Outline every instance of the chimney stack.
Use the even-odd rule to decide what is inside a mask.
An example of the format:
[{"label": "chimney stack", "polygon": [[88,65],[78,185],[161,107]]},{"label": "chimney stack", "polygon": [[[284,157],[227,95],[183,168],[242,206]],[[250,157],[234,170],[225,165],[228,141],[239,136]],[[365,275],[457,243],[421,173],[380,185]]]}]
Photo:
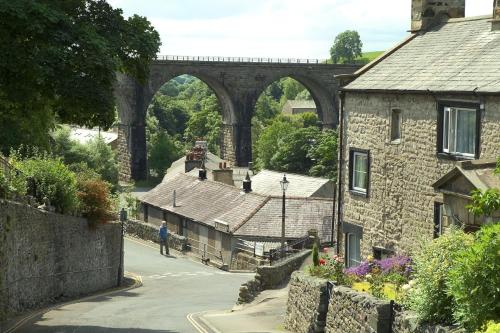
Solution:
[{"label": "chimney stack", "polygon": [[494,31],[500,30],[500,0],[494,0],[494,2],[493,6],[494,6],[493,10],[492,29]]},{"label": "chimney stack", "polygon": [[243,182],[243,189],[245,193],[247,193],[252,192],[251,181],[250,177],[248,172],[247,172],[245,180]]},{"label": "chimney stack", "polygon": [[465,17],[465,0],[412,0],[411,25],[411,31],[414,32],[427,30],[432,27],[449,18],[461,18]]}]

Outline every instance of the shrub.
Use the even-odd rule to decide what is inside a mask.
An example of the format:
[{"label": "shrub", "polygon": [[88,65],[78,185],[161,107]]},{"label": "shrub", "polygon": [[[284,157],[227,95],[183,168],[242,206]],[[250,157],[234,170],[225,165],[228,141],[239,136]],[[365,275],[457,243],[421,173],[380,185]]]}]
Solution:
[{"label": "shrub", "polygon": [[1,167],[0,169],[0,198],[8,199],[12,199],[16,197],[25,195],[27,191],[27,187],[26,180],[22,175],[13,172],[9,175],[5,175]]},{"label": "shrub", "polygon": [[446,286],[446,282],[450,269],[455,265],[457,257],[457,253],[462,249],[471,245],[474,237],[459,230],[452,230],[450,233],[446,234],[424,246],[418,254],[414,257],[415,269],[414,277],[415,281],[415,287],[408,294],[408,304],[417,314],[420,320],[425,322],[447,324],[453,323],[453,314],[454,303],[453,299],[449,294]]},{"label": "shrub", "polygon": [[113,213],[113,202],[111,199],[110,188],[109,184],[99,179],[80,179],[78,183],[78,192],[77,194],[80,201],[80,210],[83,216],[87,218],[90,225],[94,225],[98,223],[105,223],[114,218]]},{"label": "shrub", "polygon": [[454,298],[454,318],[466,328],[472,331],[478,329],[488,321],[500,321],[500,224],[484,225],[476,235],[475,241],[471,247],[464,247],[459,253],[454,266],[450,271],[447,283],[449,288],[449,294]]},{"label": "shrub", "polygon": [[315,242],[313,246],[312,252],[313,260],[313,265],[315,266],[319,266],[319,252],[317,242]]},{"label": "shrub", "polygon": [[484,333],[500,333],[500,323],[490,322],[488,322],[485,326],[485,328]]},{"label": "shrub", "polygon": [[51,205],[55,207],[56,211],[60,213],[70,213],[75,211],[78,205],[78,200],[76,194],[76,177],[60,159],[54,159],[42,156],[39,156],[19,161],[14,161],[14,164],[25,176],[34,178],[36,182],[36,200],[41,203],[44,202],[44,197],[49,200]]}]

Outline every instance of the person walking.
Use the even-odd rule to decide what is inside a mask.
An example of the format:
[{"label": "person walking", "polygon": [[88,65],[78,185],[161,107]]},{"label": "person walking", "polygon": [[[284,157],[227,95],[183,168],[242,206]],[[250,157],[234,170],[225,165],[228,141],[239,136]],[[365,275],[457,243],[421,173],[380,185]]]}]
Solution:
[{"label": "person walking", "polygon": [[160,252],[162,256],[163,254],[163,248],[165,245],[166,255],[169,255],[168,235],[168,231],[166,223],[166,221],[162,221],[162,224],[159,230],[160,246]]}]

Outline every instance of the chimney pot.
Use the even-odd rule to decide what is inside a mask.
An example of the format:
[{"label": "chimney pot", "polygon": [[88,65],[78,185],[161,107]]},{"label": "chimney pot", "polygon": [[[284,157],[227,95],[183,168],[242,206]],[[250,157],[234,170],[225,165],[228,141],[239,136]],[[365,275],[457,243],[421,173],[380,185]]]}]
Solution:
[{"label": "chimney pot", "polygon": [[251,181],[250,177],[248,172],[247,172],[245,180],[243,182],[243,189],[245,193],[247,193],[252,192]]},{"label": "chimney pot", "polygon": [[206,169],[199,169],[199,180],[201,180],[202,181],[207,179],[207,173]]}]

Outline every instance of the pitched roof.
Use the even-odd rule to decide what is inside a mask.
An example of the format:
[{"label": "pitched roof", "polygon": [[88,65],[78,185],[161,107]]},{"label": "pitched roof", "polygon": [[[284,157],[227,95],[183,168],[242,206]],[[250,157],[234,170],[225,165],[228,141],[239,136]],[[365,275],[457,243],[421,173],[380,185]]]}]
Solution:
[{"label": "pitched roof", "polygon": [[[266,200],[266,196],[261,196],[251,193],[246,194],[242,192],[237,188],[226,184],[206,180],[202,181],[195,177],[181,173],[161,183],[142,197],[140,200],[148,204],[189,218],[214,227],[216,220],[224,222],[229,225],[230,230],[238,226]],[[176,207],[173,206],[173,195],[174,189],[176,192]]]},{"label": "pitched roof", "polygon": [[496,160],[476,160],[470,161],[461,162],[453,169],[432,185],[437,190],[460,175],[462,175],[477,189],[484,191],[492,188],[496,188],[500,189],[500,176],[494,174],[496,164]]},{"label": "pitched roof", "polygon": [[348,91],[378,91],[383,90],[410,91],[455,92],[465,92],[500,93],[500,30],[492,31],[491,16],[487,17],[479,17],[460,19],[451,19],[429,31],[419,33],[402,43],[399,48],[384,56],[379,61],[360,70],[361,75],[342,90]]},{"label": "pitched roof", "polygon": [[[232,186],[207,180],[201,182],[198,178],[185,174],[179,174],[174,177],[163,182],[143,196],[140,200],[152,206],[175,213],[201,223],[214,226],[216,222],[228,223],[230,232],[240,235],[263,237],[281,237],[281,212],[282,198],[243,192]],[[286,231],[287,238],[300,238],[307,234],[308,229],[316,228],[326,241],[328,236],[331,232],[331,219],[333,207],[332,199],[304,198],[286,198],[286,222],[289,227]],[[173,206],[173,190],[176,190],[176,207]]]},{"label": "pitched roof", "polygon": [[101,131],[97,129],[89,129],[76,127],[72,127],[70,133],[70,138],[82,144],[85,144],[94,139],[100,136],[105,143],[108,144],[118,139],[118,134],[114,132]]},{"label": "pitched roof", "polygon": [[289,104],[292,109],[316,109],[316,105],[314,101],[312,100],[289,100],[288,99],[287,104]]},{"label": "pitched roof", "polygon": [[[333,200],[315,198],[286,198],[285,226],[285,234],[287,238],[300,238],[307,234],[307,231],[311,229],[317,229],[322,241],[329,241],[331,237],[333,206]],[[266,237],[275,238],[281,237],[282,217],[282,199],[273,197],[268,201],[238,229],[233,234],[240,236],[246,236],[261,235]]]},{"label": "pitched roof", "polygon": [[[333,183],[330,179],[294,174],[286,173],[287,180],[290,182],[286,194],[287,196],[296,197],[309,197],[313,195],[329,182],[333,188]],[[252,190],[256,193],[274,196],[280,196],[282,193],[280,182],[283,178],[284,173],[268,170],[263,170],[251,178],[252,182]]]}]

